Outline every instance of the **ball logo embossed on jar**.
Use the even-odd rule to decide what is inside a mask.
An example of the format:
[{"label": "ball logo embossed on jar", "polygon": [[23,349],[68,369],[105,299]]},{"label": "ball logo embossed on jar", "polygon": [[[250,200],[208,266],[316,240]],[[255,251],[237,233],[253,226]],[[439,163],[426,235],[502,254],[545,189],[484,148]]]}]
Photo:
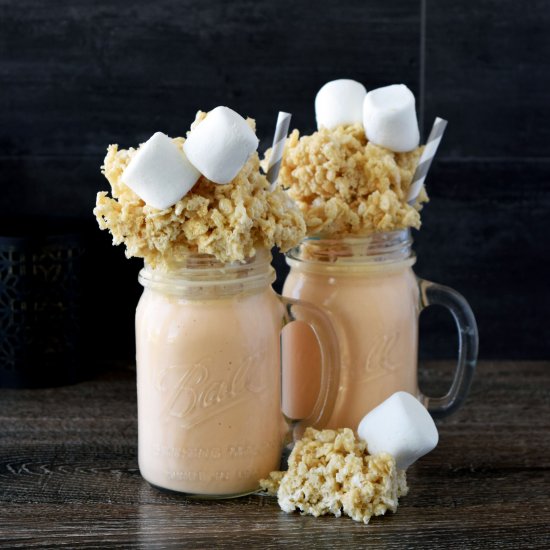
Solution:
[{"label": "ball logo embossed on jar", "polygon": [[160,371],[157,380],[157,390],[166,394],[165,406],[160,413],[165,422],[175,418],[179,419],[181,428],[187,429],[206,421],[237,405],[248,398],[250,394],[260,394],[266,390],[267,386],[261,372],[263,351],[259,350],[253,354],[244,357],[239,365],[234,369],[229,368],[227,377],[223,378],[211,376],[211,366],[215,364],[214,357],[208,356],[191,365],[172,365]]},{"label": "ball logo embossed on jar", "polygon": [[[206,498],[233,497],[251,493],[258,489],[258,481],[279,467],[283,448],[306,423],[318,423],[331,413],[338,385],[337,342],[330,323],[324,314],[312,306],[278,296],[271,287],[275,277],[269,250],[258,250],[257,254],[243,262],[224,264],[207,255],[192,254],[174,262],[174,266],[167,271],[146,266],[140,272],[140,282],[145,286],[136,311],[136,352],[138,401],[138,461],[141,474],[152,486]],[[284,363],[281,352],[281,328],[304,315],[304,310],[317,312],[314,320],[306,320],[319,339],[322,350],[322,379],[314,409],[306,419],[287,419],[282,409],[283,397],[293,389],[283,385]]]}]

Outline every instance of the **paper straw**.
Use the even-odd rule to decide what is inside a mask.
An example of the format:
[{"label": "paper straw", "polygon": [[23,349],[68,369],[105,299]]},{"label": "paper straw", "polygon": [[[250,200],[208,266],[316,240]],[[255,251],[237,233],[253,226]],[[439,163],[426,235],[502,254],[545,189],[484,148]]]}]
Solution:
[{"label": "paper straw", "polygon": [[268,167],[267,178],[270,183],[270,191],[274,190],[276,186],[281,165],[284,148],[289,129],[291,117],[291,114],[284,112],[279,112],[276,125],[271,154]]},{"label": "paper straw", "polygon": [[441,118],[436,117],[424,149],[413,177],[407,200],[409,205],[414,205],[422,187],[447,125],[447,121]]}]

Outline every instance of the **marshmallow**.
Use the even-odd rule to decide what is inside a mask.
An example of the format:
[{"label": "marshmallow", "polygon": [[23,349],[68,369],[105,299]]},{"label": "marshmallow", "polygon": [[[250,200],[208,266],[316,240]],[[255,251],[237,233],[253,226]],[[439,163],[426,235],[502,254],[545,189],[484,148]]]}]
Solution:
[{"label": "marshmallow", "polygon": [[398,469],[406,469],[417,460],[435,448],[438,442],[438,433],[434,422],[427,410],[415,397],[408,393],[401,391],[395,393],[367,414],[361,421],[357,430],[359,437],[365,440],[370,454],[377,454],[383,452],[387,452],[395,458]]},{"label": "marshmallow", "polygon": [[227,184],[237,175],[252,154],[258,147],[259,140],[244,118],[234,111],[224,106],[219,106],[208,113],[205,119],[200,122],[188,135],[183,147],[186,154],[191,163],[208,179],[218,184]]},{"label": "marshmallow", "polygon": [[402,152],[411,151],[419,145],[419,132],[415,109],[415,98],[411,91],[403,84],[398,84],[372,90],[366,95],[363,105],[363,123],[368,140],[375,144],[389,149],[396,152]]},{"label": "marshmallow", "polygon": [[157,132],[145,143],[141,146],[123,172],[120,180],[129,187],[148,205],[161,210],[171,207],[179,200],[188,193],[200,177],[200,173],[188,160],[179,146],[163,133]]},{"label": "marshmallow", "polygon": [[330,129],[340,125],[347,125],[357,123],[362,124],[363,116],[362,117],[363,102],[367,92],[364,86],[360,83],[356,81],[348,79],[340,79],[326,83],[319,91],[315,99],[315,108],[317,124],[318,129],[324,127]]}]

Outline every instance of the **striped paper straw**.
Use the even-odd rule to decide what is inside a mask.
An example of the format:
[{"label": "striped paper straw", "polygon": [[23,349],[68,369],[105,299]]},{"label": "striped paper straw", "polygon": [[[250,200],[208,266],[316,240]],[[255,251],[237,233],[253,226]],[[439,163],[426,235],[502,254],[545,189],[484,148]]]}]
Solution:
[{"label": "striped paper straw", "polygon": [[291,117],[291,114],[284,112],[279,112],[276,125],[272,148],[267,174],[267,178],[270,183],[270,191],[274,190],[276,186],[281,165],[284,148],[289,129]]},{"label": "striped paper straw", "polygon": [[419,163],[414,174],[409,192],[407,201],[409,205],[414,205],[422,187],[447,125],[447,121],[441,118],[436,117],[423,152],[419,160]]}]

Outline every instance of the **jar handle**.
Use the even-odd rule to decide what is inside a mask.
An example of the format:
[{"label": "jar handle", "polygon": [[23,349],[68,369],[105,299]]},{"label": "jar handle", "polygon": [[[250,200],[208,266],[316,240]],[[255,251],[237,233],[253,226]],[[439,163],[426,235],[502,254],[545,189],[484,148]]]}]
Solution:
[{"label": "jar handle", "polygon": [[463,296],[451,288],[428,281],[419,279],[420,298],[421,310],[433,305],[440,305],[448,309],[454,318],[458,334],[458,358],[451,387],[443,397],[423,397],[424,403],[431,415],[437,419],[455,413],[465,400],[471,384],[476,365],[478,352],[478,331],[476,321],[471,308]]},{"label": "jar handle", "polygon": [[284,320],[285,324],[295,321],[301,321],[310,326],[318,342],[321,359],[320,386],[319,391],[314,407],[307,418],[297,420],[294,426],[294,434],[300,434],[308,426],[323,428],[327,423],[332,413],[338,392],[339,374],[339,352],[336,334],[328,317],[324,312],[315,306],[303,301],[289,298],[282,296],[277,296],[285,307],[285,313]]}]

